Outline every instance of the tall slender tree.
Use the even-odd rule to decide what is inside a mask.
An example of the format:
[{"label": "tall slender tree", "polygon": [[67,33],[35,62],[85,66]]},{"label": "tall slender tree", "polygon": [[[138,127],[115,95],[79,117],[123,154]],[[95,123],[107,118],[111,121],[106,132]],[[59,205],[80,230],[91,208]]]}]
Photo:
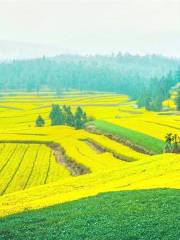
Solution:
[{"label": "tall slender tree", "polygon": [[74,126],[74,117],[72,111],[71,112],[71,107],[69,106],[63,106],[64,116],[65,120],[65,124],[70,126]]},{"label": "tall slender tree", "polygon": [[85,114],[80,106],[78,106],[75,113],[75,128],[78,129],[83,128],[83,127],[85,123],[85,121],[84,121],[86,117],[86,114]]},{"label": "tall slender tree", "polygon": [[62,111],[62,110],[58,104],[53,104],[52,107],[51,111],[49,116],[51,120],[51,125],[63,125],[65,122],[64,115]]}]

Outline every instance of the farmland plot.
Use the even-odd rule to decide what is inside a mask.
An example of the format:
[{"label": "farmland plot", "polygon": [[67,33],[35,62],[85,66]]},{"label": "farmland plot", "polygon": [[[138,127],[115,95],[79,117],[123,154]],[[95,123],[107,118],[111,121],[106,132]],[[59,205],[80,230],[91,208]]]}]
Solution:
[{"label": "farmland plot", "polygon": [[1,166],[0,171],[0,193],[1,195],[12,192],[25,189],[34,186],[44,184],[68,177],[70,177],[68,170],[64,166],[57,162],[53,154],[51,149],[44,145],[38,144],[13,144],[7,143],[5,144],[0,144],[0,148],[2,151],[0,157],[0,162]]},{"label": "farmland plot", "polygon": [[[103,93],[92,93],[69,92],[64,94],[60,97],[57,97],[51,93],[40,95],[32,94],[28,94],[13,96],[7,96],[1,99],[2,110],[0,113],[0,137],[1,135],[0,152],[0,202],[1,209],[0,214],[1,216],[22,211],[29,208],[34,209],[98,194],[99,192],[135,189],[172,187],[179,188],[179,155],[173,154],[158,154],[163,152],[165,134],[171,132],[179,134],[180,122],[180,116],[174,112],[172,116],[162,115],[167,113],[156,113],[136,108],[134,101],[130,101],[127,96],[122,96],[117,94]],[[70,105],[73,113],[77,105],[81,105],[88,115],[95,119],[87,125],[97,127],[97,130],[104,130],[100,133],[88,131],[88,128],[79,130],[68,126],[51,126],[49,116],[52,102],[53,103]],[[83,166],[87,171],[81,176],[72,174],[68,167],[63,161],[57,161],[54,154],[53,149],[47,146],[45,142],[49,142],[59,145],[65,153],[70,165]],[[45,119],[45,126],[41,128],[35,127],[35,120],[39,114]],[[137,148],[133,148],[133,144],[137,144],[156,155],[151,157],[149,153],[141,151]],[[117,135],[125,140],[125,142],[112,138],[112,135]]]}]

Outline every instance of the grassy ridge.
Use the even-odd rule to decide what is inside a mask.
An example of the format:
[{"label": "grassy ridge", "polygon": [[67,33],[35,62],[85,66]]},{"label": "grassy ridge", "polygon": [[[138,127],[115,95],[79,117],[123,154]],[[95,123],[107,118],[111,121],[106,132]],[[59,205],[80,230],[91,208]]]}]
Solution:
[{"label": "grassy ridge", "polygon": [[95,128],[103,132],[108,134],[112,134],[126,141],[127,140],[133,143],[134,144],[144,147],[144,148],[157,154],[160,153],[162,153],[164,145],[164,143],[163,141],[151,136],[147,135],[143,133],[139,132],[126,128],[101,120],[97,120],[90,123],[91,125],[95,126]]},{"label": "grassy ridge", "polygon": [[9,239],[14,240],[35,239],[42,240],[46,239],[51,240],[57,239],[66,240],[72,240],[76,239],[81,240],[87,239],[98,240],[102,239],[133,240],[149,240],[153,239],[174,240],[180,239],[179,227],[180,229],[179,217],[180,203],[179,205],[180,191],[175,189],[157,189],[155,190],[140,190],[116,192],[101,194],[94,197],[87,198],[43,209],[15,215],[3,218],[0,219],[0,239]]}]

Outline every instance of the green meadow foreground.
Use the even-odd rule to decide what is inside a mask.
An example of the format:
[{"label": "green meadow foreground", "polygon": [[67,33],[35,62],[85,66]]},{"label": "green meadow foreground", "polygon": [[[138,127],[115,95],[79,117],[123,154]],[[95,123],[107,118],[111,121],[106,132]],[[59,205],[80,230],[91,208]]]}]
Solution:
[{"label": "green meadow foreground", "polygon": [[[129,100],[127,96],[109,93],[71,92],[64,93],[61,97],[57,97],[51,92],[37,94],[18,93],[13,95],[5,94],[0,97],[0,217],[0,239],[41,239],[45,236],[49,239],[180,239],[178,218],[179,220],[180,173],[180,154],[170,153],[163,153],[166,133],[180,134],[180,114],[173,109],[162,112],[151,112],[138,108],[135,101]],[[77,130],[68,126],[51,126],[49,116],[51,104],[70,105],[73,112],[77,106],[81,106],[93,120],[87,123],[86,129]],[[35,127],[35,121],[38,115],[42,116],[45,121],[45,127]]]},{"label": "green meadow foreground", "polygon": [[108,239],[129,239],[133,240],[138,239],[152,239],[175,240],[179,239],[179,211],[180,209],[178,204],[180,196],[179,190],[171,189],[158,189],[154,190],[138,190],[106,193],[98,195],[97,196],[59,205],[12,216],[0,219],[1,228],[0,239],[15,239],[19,240],[28,239],[38,239],[42,240],[46,238],[51,240],[56,239],[65,239],[69,240],[80,239],[91,239],[95,240]]}]

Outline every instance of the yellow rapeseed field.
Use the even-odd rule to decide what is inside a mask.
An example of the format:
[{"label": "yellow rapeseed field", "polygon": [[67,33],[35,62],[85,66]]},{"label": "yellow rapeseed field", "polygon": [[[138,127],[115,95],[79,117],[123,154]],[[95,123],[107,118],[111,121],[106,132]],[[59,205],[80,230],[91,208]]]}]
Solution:
[{"label": "yellow rapeseed field", "polygon": [[[0,216],[2,216],[30,209],[45,207],[51,205],[94,195],[101,192],[134,189],[142,189],[167,187],[176,188],[180,188],[180,180],[178,172],[180,168],[180,155],[176,154],[164,154],[153,156],[148,156],[120,143],[110,139],[108,137],[88,132],[84,130],[79,130],[66,126],[50,126],[49,113],[53,103],[70,105],[73,112],[79,104],[86,112],[88,116],[91,116],[98,120],[104,120],[126,128],[138,131],[162,140],[168,132],[180,134],[180,115],[174,111],[168,116],[168,112],[159,113],[149,112],[143,109],[138,109],[135,102],[129,100],[127,96],[122,96],[117,94],[103,93],[85,93],[73,92],[64,93],[59,98],[50,92],[37,95],[34,93],[30,94],[20,93],[11,96],[7,95],[1,97],[0,110],[0,193]],[[87,167],[90,171],[90,173],[80,176],[73,177],[64,165],[56,161],[55,157],[51,149],[42,142],[44,141],[52,141],[61,145],[64,149],[66,155],[74,161]],[[41,128],[35,127],[35,121],[39,113],[45,120],[45,126]],[[101,152],[90,144],[88,144],[87,139],[106,150]],[[131,162],[123,160],[130,158]],[[34,141],[40,142],[35,144]]]},{"label": "yellow rapeseed field", "polygon": [[42,144],[13,144],[7,143],[5,144],[1,144],[2,151],[0,157],[0,195],[16,191],[25,189],[30,187],[39,185],[44,184],[68,177],[70,177],[69,173],[65,167],[56,162],[51,150],[46,146]]},{"label": "yellow rapeseed field", "polygon": [[101,192],[124,190],[138,189],[161,188],[165,187],[172,188],[180,188],[180,177],[179,173],[180,161],[180,156],[173,154],[165,154],[147,158],[148,159],[137,161],[125,166],[118,170],[118,169],[102,171],[97,173],[85,175],[68,179],[61,180],[54,183],[28,189],[10,194],[6,194],[0,198],[0,215],[2,216],[27,210],[44,207],[59,203],[70,201],[84,197],[95,195]]}]

